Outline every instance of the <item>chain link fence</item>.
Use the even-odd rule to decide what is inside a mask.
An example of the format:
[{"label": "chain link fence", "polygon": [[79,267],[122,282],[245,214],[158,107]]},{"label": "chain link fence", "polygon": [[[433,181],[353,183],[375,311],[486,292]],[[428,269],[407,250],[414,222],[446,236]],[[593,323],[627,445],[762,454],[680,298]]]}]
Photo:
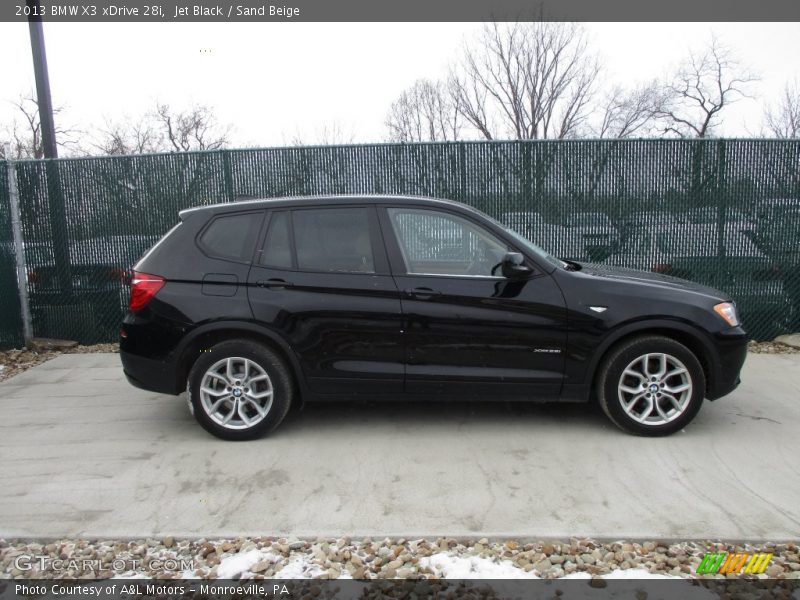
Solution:
[{"label": "chain link fence", "polygon": [[[800,141],[752,140],[577,140],[567,141],[388,144],[241,150],[19,162],[15,164],[34,334],[92,343],[116,340],[127,297],[128,270],[138,257],[177,221],[177,212],[186,207],[251,198],[319,194],[392,194],[423,195],[458,200],[485,211],[559,257],[670,274],[723,289],[737,301],[747,329],[757,339],[770,339],[780,333],[800,330]],[[4,346],[18,344],[20,323],[10,239],[7,180],[0,181],[0,238],[3,244],[0,332]]]}]

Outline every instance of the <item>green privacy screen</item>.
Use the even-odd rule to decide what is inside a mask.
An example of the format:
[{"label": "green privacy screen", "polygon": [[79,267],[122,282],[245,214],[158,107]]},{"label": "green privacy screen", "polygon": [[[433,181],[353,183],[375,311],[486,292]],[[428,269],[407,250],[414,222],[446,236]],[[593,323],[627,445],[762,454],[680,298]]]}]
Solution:
[{"label": "green privacy screen", "polygon": [[[561,258],[627,267],[682,277],[725,290],[736,300],[747,328],[757,340],[800,328],[800,141],[748,140],[525,141],[521,142],[473,142],[278,148],[21,162],[16,165],[34,334],[91,343],[116,340],[127,296],[126,272],[136,259],[178,220],[177,211],[193,206],[251,198],[319,194],[405,194],[454,199],[479,208]],[[0,186],[0,235],[7,236],[7,193]],[[3,257],[3,302],[14,303],[9,290],[8,261]],[[19,317],[4,309],[2,331],[17,330]],[[3,333],[6,344],[19,338]]]},{"label": "green privacy screen", "polygon": [[22,344],[22,325],[16,276],[16,266],[13,241],[11,214],[6,162],[0,160],[0,348],[16,347]]}]

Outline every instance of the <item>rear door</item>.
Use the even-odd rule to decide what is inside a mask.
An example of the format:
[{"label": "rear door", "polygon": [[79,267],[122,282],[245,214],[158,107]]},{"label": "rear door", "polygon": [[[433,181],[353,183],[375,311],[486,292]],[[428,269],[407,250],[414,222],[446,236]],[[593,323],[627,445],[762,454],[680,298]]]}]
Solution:
[{"label": "rear door", "polygon": [[359,205],[306,207],[271,211],[261,246],[248,278],[249,299],[255,318],[279,333],[295,351],[310,389],[319,394],[369,394],[399,392],[403,390],[404,358],[401,336],[401,310],[398,290],[390,273],[375,206]]}]

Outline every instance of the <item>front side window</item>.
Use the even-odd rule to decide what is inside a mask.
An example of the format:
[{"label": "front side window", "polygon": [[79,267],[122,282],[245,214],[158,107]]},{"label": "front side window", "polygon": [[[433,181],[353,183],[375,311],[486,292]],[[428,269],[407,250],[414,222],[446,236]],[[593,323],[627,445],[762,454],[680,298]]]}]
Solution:
[{"label": "front side window", "polygon": [[423,274],[484,277],[499,276],[499,266],[505,253],[509,250],[508,246],[488,231],[460,217],[433,210],[391,208],[389,212],[391,222],[400,246],[407,272],[411,274]]},{"label": "front side window", "polygon": [[375,269],[371,239],[368,208],[362,207],[293,210],[292,217],[297,258],[297,268],[301,270],[331,272],[351,272],[374,273]]},{"label": "front side window", "polygon": [[254,213],[250,212],[221,216],[216,218],[208,225],[199,238],[200,245],[208,255],[217,258],[239,261],[249,261],[252,255],[254,243],[261,223],[261,213]]}]

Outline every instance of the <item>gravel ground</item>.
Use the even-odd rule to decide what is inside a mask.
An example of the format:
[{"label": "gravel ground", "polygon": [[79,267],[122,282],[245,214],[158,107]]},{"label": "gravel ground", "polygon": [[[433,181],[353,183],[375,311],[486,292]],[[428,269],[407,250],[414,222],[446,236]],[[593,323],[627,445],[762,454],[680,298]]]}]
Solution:
[{"label": "gravel ground", "polygon": [[748,344],[748,352],[767,354],[793,354],[800,353],[800,349],[788,345],[780,342],[762,342],[750,341]]},{"label": "gravel ground", "polygon": [[[602,576],[641,578],[657,575],[686,578],[696,577],[725,579],[724,575],[697,575],[695,571],[705,552],[769,552],[775,555],[763,575],[744,577],[766,579],[800,579],[800,557],[796,543],[769,543],[739,546],[707,541],[664,543],[658,541],[601,543],[595,540],[571,538],[567,541],[542,541],[531,543],[516,540],[382,539],[319,538],[314,540],[276,538],[240,538],[233,540],[178,540],[168,537],[163,539],[117,540],[60,540],[49,543],[31,543],[0,539],[0,578],[128,577],[233,579],[252,578],[428,579],[433,578],[589,578]],[[31,561],[31,570],[24,570],[26,562]]]},{"label": "gravel ground", "polygon": [[0,382],[28,369],[43,363],[62,354],[99,353],[119,352],[118,344],[113,343],[84,346],[79,345],[65,350],[53,350],[37,351],[26,349],[13,349],[5,351],[0,351]]}]

